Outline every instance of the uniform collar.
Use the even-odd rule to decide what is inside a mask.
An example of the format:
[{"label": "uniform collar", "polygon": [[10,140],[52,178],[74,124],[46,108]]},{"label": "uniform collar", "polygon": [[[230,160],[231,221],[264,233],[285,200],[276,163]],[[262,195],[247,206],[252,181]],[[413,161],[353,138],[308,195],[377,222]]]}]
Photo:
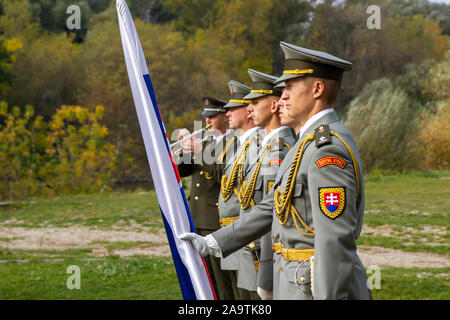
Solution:
[{"label": "uniform collar", "polygon": [[267,135],[264,138],[261,144],[262,148],[266,147],[265,146],[270,140],[273,137],[282,130],[288,128],[290,128],[286,126],[282,126],[273,130]]},{"label": "uniform collar", "polygon": [[313,123],[317,121],[326,115],[331,113],[335,114],[335,112],[333,108],[329,108],[319,112],[314,115],[309,119],[307,121],[302,127],[299,132],[298,137],[302,137],[303,134],[311,127]]},{"label": "uniform collar", "polygon": [[233,132],[229,129],[227,129],[225,133],[215,138],[217,144],[218,143],[223,139],[223,138],[227,136],[231,133]]},{"label": "uniform collar", "polygon": [[250,136],[251,135],[259,129],[261,128],[257,126],[256,126],[252,128],[243,133],[239,138],[240,144],[246,143],[245,142]]}]

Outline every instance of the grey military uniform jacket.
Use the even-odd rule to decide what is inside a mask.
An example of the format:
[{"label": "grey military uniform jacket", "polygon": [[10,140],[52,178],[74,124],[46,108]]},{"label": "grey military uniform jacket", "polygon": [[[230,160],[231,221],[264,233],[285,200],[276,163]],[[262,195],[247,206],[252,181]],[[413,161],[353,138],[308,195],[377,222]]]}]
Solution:
[{"label": "grey military uniform jacket", "polygon": [[[224,189],[224,182],[230,183],[227,194],[221,191],[218,198],[219,212],[220,221],[222,225],[228,224],[229,219],[237,219],[240,211],[240,205],[238,197],[239,183],[240,178],[238,170],[232,178],[233,168],[236,170],[235,164],[239,155],[246,157],[250,149],[258,148],[260,137],[265,133],[261,128],[257,128],[241,143],[239,145],[231,160],[226,159],[223,169],[223,174],[221,180],[221,189]],[[222,270],[238,270],[239,262],[239,253],[237,252],[221,259],[221,266]],[[246,152],[242,151],[248,142],[248,147]],[[234,179],[232,184],[227,180]]]},{"label": "grey military uniform jacket", "polygon": [[[292,129],[288,127],[280,127],[272,136],[264,138],[257,156],[249,156],[244,166],[245,174],[244,184],[240,189],[240,199],[241,205],[240,216],[250,212],[252,207],[260,202],[268,192],[273,185],[275,178],[283,159],[291,147],[294,143],[294,135]],[[270,231],[261,238],[256,240],[251,247],[247,246],[241,252],[241,257],[240,261],[237,286],[255,292],[258,286],[268,290],[272,290],[273,278],[273,265],[272,242]],[[260,261],[257,262],[258,270],[255,267],[255,257]]]},{"label": "grey military uniform jacket", "polygon": [[[313,282],[311,286],[311,271],[309,259],[303,262],[293,261],[284,258],[280,260],[280,275],[277,280],[277,292],[273,294],[279,299],[312,299],[312,288],[316,299],[370,299],[371,295],[367,287],[365,270],[356,252],[356,241],[361,232],[364,208],[364,191],[361,164],[355,141],[349,132],[339,121],[336,114],[332,112],[317,119],[298,140],[286,156],[277,175],[274,185],[268,195],[251,212],[225,228],[220,229],[212,234],[218,243],[223,255],[226,256],[244,244],[248,243],[269,231],[273,222],[280,225],[280,240],[283,248],[314,249]],[[278,215],[274,198],[274,194],[285,190],[297,152],[307,136],[315,132],[321,125],[325,125],[334,133],[338,134],[343,141],[334,135],[324,139],[324,144],[316,146],[316,142],[312,141],[306,144],[292,187],[291,202],[298,215],[291,210]]]}]

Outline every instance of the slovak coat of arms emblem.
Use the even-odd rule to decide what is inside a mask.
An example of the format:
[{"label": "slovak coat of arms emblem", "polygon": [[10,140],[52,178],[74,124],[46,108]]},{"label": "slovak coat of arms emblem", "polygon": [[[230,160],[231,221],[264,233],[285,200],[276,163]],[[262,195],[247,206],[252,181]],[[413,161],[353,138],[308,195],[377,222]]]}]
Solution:
[{"label": "slovak coat of arms emblem", "polygon": [[321,211],[329,218],[334,220],[343,213],[345,207],[346,199],[346,192],[344,187],[328,187],[326,188],[319,188],[319,203]]}]

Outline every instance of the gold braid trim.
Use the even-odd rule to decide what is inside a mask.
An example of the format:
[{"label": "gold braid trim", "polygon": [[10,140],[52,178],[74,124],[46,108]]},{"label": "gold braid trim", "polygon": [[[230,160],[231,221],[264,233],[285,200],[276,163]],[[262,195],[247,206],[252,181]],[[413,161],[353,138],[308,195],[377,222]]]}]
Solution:
[{"label": "gold braid trim", "polygon": [[218,162],[222,162],[228,150],[232,145],[237,138],[235,136],[229,141],[228,141],[218,158]]},{"label": "gold braid trim", "polygon": [[251,143],[251,140],[248,140],[241,149],[233,165],[229,179],[224,173],[221,180],[221,191],[222,199],[225,203],[231,197],[234,185],[239,171],[239,178],[238,182],[241,183],[242,181],[243,161],[244,163],[246,153]]},{"label": "gold braid trim", "polygon": [[[292,204],[292,193],[294,189],[296,177],[301,160],[302,157],[307,144],[314,140],[314,134],[309,134],[301,143],[298,148],[289,175],[285,190],[282,192],[279,191],[280,187],[275,190],[274,197],[276,215],[281,225],[284,225],[288,219],[291,212],[292,214],[293,220],[298,231],[307,236],[314,236],[315,233],[313,229],[306,225],[306,223],[302,220],[300,215],[296,209]],[[358,196],[359,186],[359,169],[355,155],[346,141],[337,133],[330,130],[330,134],[338,138],[346,147],[352,159],[356,181],[356,196]],[[305,232],[301,230],[297,220],[302,224],[304,228],[310,232]]]},{"label": "gold braid trim", "polygon": [[356,157],[352,150],[345,140],[337,133],[333,131],[330,131],[330,134],[336,136],[345,146],[350,154],[351,158],[352,158],[354,171],[356,180],[356,198],[358,197],[359,187],[359,168],[357,162]]},{"label": "gold braid trim", "polygon": [[248,186],[246,185],[246,181],[243,182],[240,188],[239,193],[239,198],[238,196],[241,206],[241,208],[245,210],[250,206],[250,202],[251,202],[259,172],[262,165],[262,162],[265,156],[270,149],[271,148],[271,144],[269,143],[259,158],[254,171],[250,179]]},{"label": "gold braid trim", "polygon": [[[301,142],[297,150],[290,170],[286,187],[284,191],[280,192],[280,186],[275,190],[274,194],[275,212],[280,224],[283,225],[287,222],[291,212],[292,212],[294,222],[298,231],[304,235],[313,236],[314,234],[314,230],[308,227],[305,222],[301,219],[300,215],[292,204],[292,194],[294,190],[295,186],[295,182],[296,178],[303,154],[305,150],[307,144],[314,140],[314,134],[308,134],[306,138]],[[301,230],[297,222],[297,218],[305,228],[311,232],[307,233]]]}]

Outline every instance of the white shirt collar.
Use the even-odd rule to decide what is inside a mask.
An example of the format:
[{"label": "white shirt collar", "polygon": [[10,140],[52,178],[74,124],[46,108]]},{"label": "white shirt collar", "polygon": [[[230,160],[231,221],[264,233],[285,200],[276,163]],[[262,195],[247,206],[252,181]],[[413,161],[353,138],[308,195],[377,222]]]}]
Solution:
[{"label": "white shirt collar", "polygon": [[289,127],[285,126],[282,126],[280,127],[275,129],[270,132],[269,134],[265,136],[261,144],[262,148],[264,148],[268,142],[269,142],[272,137],[282,130]]},{"label": "white shirt collar", "polygon": [[298,137],[301,137],[312,124],[320,118],[329,113],[334,112],[334,110],[333,108],[329,108],[319,112],[314,115],[309,119],[307,121],[302,127],[299,132]]},{"label": "white shirt collar", "polygon": [[218,143],[226,136],[231,133],[231,130],[229,129],[227,129],[225,133],[215,138],[216,142],[217,143]]},{"label": "white shirt collar", "polygon": [[249,136],[257,130],[261,128],[257,126],[254,127],[248,130],[241,135],[239,139],[240,143],[241,144],[245,143],[245,142]]}]

